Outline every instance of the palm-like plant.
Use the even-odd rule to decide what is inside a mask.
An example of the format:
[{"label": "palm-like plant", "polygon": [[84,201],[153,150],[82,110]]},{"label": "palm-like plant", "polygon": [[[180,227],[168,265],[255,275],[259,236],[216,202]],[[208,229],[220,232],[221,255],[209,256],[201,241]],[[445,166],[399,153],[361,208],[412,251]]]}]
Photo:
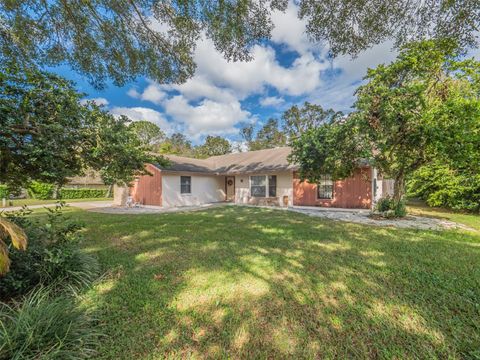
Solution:
[{"label": "palm-like plant", "polygon": [[10,265],[10,260],[8,254],[8,247],[6,241],[10,240],[13,247],[20,250],[26,250],[27,244],[27,237],[23,229],[14,223],[4,218],[0,217],[0,276],[5,274],[9,271]]}]

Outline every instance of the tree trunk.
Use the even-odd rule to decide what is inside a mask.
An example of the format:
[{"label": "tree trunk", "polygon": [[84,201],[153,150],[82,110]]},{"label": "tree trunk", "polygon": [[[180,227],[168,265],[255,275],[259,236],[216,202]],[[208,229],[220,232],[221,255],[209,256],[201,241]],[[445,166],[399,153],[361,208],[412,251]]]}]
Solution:
[{"label": "tree trunk", "polygon": [[399,203],[402,199],[404,195],[405,191],[405,177],[402,171],[401,173],[397,174],[397,175],[394,180],[394,193],[393,198],[396,203]]},{"label": "tree trunk", "polygon": [[55,184],[53,191],[52,198],[56,200],[58,197],[58,193],[59,185],[57,184]]},{"label": "tree trunk", "polygon": [[107,192],[107,196],[105,197],[112,197],[113,184],[110,184],[108,187]]}]

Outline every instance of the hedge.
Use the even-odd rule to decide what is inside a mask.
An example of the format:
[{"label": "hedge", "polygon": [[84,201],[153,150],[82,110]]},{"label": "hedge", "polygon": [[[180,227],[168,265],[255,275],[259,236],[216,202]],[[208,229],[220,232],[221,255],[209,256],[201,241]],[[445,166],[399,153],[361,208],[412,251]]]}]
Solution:
[{"label": "hedge", "polygon": [[4,198],[8,198],[9,194],[9,192],[6,185],[0,185],[0,200]]},{"label": "hedge", "polygon": [[32,181],[27,191],[30,198],[43,200],[52,199],[54,191],[55,186],[52,184],[44,183],[42,182]]},{"label": "hedge", "polygon": [[60,192],[59,197],[62,199],[73,199],[94,198],[101,198],[106,197],[107,193],[107,190],[103,189],[94,189],[84,188],[81,188],[77,189],[61,189]]}]

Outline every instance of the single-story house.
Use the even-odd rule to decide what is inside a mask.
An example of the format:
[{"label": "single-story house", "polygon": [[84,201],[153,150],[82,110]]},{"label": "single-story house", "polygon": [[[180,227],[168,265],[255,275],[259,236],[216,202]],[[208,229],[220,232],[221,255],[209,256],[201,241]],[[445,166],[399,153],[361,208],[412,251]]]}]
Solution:
[{"label": "single-story house", "polygon": [[359,167],[350,178],[333,181],[327,173],[317,185],[306,182],[301,182],[297,174],[298,166],[288,162],[288,156],[292,150],[288,146],[278,148],[229,154],[202,159],[198,159],[169,155],[170,164],[167,168],[154,164],[146,164],[148,170],[152,175],[139,176],[129,189],[129,193],[135,202],[145,205],[169,207],[198,205],[215,202],[231,202],[239,204],[286,206],[294,205],[351,208],[371,208],[376,199],[382,196],[383,182],[375,168],[365,164]]}]

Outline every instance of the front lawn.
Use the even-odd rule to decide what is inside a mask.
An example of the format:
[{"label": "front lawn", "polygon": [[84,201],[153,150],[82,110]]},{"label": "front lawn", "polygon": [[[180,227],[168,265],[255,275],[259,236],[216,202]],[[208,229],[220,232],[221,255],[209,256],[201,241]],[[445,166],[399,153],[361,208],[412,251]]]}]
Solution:
[{"label": "front lawn", "polygon": [[69,209],[73,214],[87,223],[85,250],[97,255],[106,272],[105,277],[87,293],[86,301],[98,307],[99,322],[105,335],[99,353],[99,358],[116,359],[212,358],[432,358],[474,358],[480,355],[480,234],[455,231],[440,232],[383,228],[323,220],[285,211],[236,207],[231,206],[190,213],[140,215],[108,215]]},{"label": "front lawn", "polygon": [[[7,200],[7,207],[12,206],[20,206],[27,205],[25,206],[40,205],[55,204],[56,202],[63,201],[68,203],[75,202],[80,202],[103,201],[110,201],[114,199],[105,197],[103,198],[93,198],[71,199],[60,199],[62,200],[56,199],[45,200],[37,199],[19,199]],[[2,207],[1,198],[0,200],[0,207]]]},{"label": "front lawn", "polygon": [[435,207],[430,207],[424,204],[420,203],[413,203],[408,205],[408,213],[414,215],[426,216],[436,218],[444,219],[466,225],[469,227],[480,231],[480,214],[478,214],[454,211],[453,210]]}]

